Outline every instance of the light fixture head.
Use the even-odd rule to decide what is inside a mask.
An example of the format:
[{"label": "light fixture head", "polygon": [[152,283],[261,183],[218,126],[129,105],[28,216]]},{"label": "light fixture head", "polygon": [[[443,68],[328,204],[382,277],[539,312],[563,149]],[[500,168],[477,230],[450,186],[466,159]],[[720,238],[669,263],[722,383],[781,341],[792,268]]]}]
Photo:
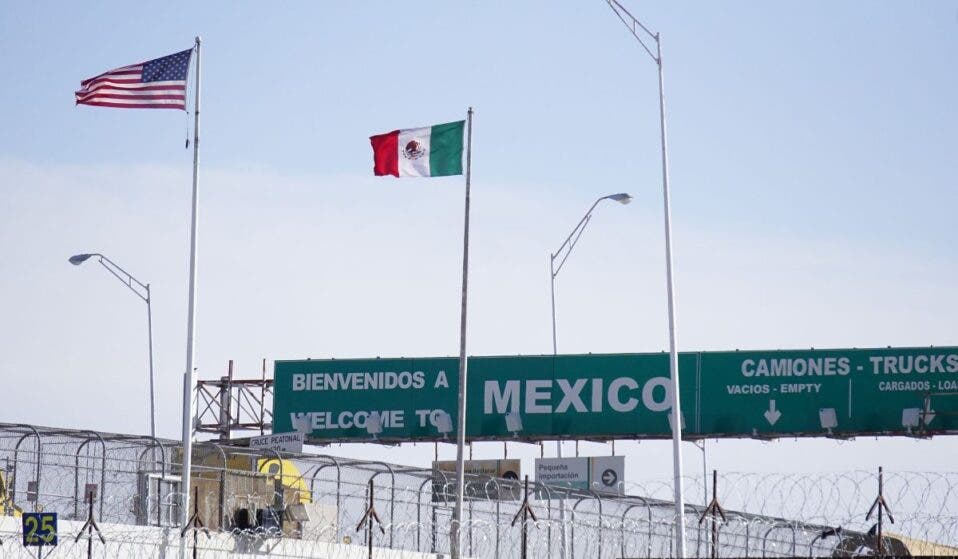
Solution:
[{"label": "light fixture head", "polygon": [[614,194],[605,197],[611,200],[618,202],[623,205],[628,204],[632,201],[632,196],[627,193],[620,193]]},{"label": "light fixture head", "polygon": [[829,430],[837,428],[838,424],[837,419],[837,412],[835,408],[820,408],[819,413],[820,422],[821,428]]},{"label": "light fixture head", "polygon": [[902,411],[902,426],[909,429],[912,428],[918,428],[920,425],[922,409],[918,408],[904,408]]},{"label": "light fixture head", "polygon": [[77,266],[81,264],[94,255],[95,254],[89,254],[83,253],[85,254],[77,254],[70,257],[69,260],[70,263]]},{"label": "light fixture head", "polygon": [[372,412],[368,417],[366,424],[366,428],[367,432],[375,437],[375,436],[383,432],[383,427],[382,420],[378,412]]},{"label": "light fixture head", "polygon": [[285,512],[287,519],[296,522],[310,522],[311,520],[308,509],[305,504],[294,504],[286,506]]},{"label": "light fixture head", "polygon": [[[670,430],[674,430],[674,413],[670,410],[668,413],[668,419]],[[683,413],[681,416],[681,430],[686,430],[686,421]]]},{"label": "light fixture head", "polygon": [[516,435],[523,430],[521,415],[517,412],[511,412],[505,415],[506,430]]},{"label": "light fixture head", "polygon": [[450,414],[441,410],[435,414],[434,421],[436,427],[439,433],[445,435],[452,431],[452,423]]},{"label": "light fixture head", "polygon": [[305,417],[295,417],[292,421],[292,426],[294,431],[306,435],[310,435],[312,431],[311,424],[310,420]]}]

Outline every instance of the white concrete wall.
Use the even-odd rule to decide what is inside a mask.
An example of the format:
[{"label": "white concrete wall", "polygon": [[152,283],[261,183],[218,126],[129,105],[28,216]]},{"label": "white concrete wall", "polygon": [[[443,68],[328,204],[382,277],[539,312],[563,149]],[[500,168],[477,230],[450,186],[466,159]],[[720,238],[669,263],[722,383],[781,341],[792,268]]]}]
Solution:
[{"label": "white concrete wall", "polygon": [[[318,541],[273,538],[269,539],[253,538],[216,533],[208,537],[199,535],[198,554],[199,559],[248,559],[268,557],[276,559],[367,559],[367,548],[361,545],[348,545]],[[163,528],[103,523],[100,527],[107,542],[105,546],[95,538],[93,548],[93,558],[126,559],[177,559],[181,542],[178,530]],[[87,557],[87,539],[74,542],[83,522],[59,520],[58,524],[59,546],[43,548],[42,559],[81,559]],[[22,547],[21,518],[0,517],[0,556],[4,559],[36,559],[38,549]],[[446,556],[376,548],[373,552],[374,559],[438,559]],[[192,557],[192,536],[188,536],[189,547],[186,557]],[[362,541],[361,534],[357,534],[353,541]]]}]

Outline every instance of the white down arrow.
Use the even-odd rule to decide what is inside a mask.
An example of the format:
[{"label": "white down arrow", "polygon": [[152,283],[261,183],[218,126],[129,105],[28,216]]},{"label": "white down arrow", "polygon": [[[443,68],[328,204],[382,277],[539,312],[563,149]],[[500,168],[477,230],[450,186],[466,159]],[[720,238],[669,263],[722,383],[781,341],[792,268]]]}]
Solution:
[{"label": "white down arrow", "polygon": [[772,427],[778,421],[782,414],[776,408],[776,402],[773,398],[769,402],[769,408],[763,415]]}]

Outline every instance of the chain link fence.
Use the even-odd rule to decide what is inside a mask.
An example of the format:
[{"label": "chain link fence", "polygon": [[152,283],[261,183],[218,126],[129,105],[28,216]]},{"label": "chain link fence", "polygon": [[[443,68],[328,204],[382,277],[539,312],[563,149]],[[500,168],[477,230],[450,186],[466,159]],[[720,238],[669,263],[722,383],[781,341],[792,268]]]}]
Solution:
[{"label": "chain link fence", "polygon": [[[371,536],[379,557],[433,556],[450,552],[448,537],[456,479],[442,472],[331,456],[286,454],[205,442],[195,444],[192,492],[198,495],[191,509],[213,533],[210,546],[224,538],[251,550],[271,549],[276,557],[358,557]],[[162,557],[161,544],[148,540],[147,533],[179,540],[180,496],[180,447],[177,441],[0,423],[0,517],[14,517],[23,512],[56,511],[65,526],[84,522],[91,511],[111,546],[145,544],[136,556]],[[877,471],[811,475],[728,473],[717,476],[716,495],[723,509],[706,511],[705,504],[687,505],[688,552],[696,556],[847,556],[878,551],[876,516],[865,517],[878,495]],[[529,482],[528,497],[535,519],[528,517],[528,556],[590,558],[673,557],[675,522],[671,483],[624,484],[622,494],[562,489]],[[895,519],[884,516],[882,548],[887,554],[903,545],[922,546],[923,555],[958,555],[958,473],[887,472],[884,477],[884,497]],[[520,482],[480,476],[466,478],[463,534],[465,555],[478,558],[520,558],[523,516],[517,517],[526,489]],[[4,556],[33,556],[21,547],[14,523],[4,522],[0,526]],[[358,529],[371,504],[382,524]],[[687,495],[703,495],[702,478],[687,479]]]}]

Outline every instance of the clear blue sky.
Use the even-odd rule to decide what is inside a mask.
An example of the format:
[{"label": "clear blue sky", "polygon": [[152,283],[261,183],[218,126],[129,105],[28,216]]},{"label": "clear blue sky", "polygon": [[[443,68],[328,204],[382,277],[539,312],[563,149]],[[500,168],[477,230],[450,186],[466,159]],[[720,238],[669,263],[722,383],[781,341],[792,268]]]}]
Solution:
[{"label": "clear blue sky", "polygon": [[[10,2],[0,18],[0,59],[7,85],[0,89],[0,242],[7,254],[0,289],[0,377],[8,379],[31,369],[49,379],[47,400],[30,405],[19,387],[2,420],[143,432],[143,310],[100,270],[68,267],[64,259],[74,252],[102,250],[155,286],[162,434],[176,437],[183,354],[190,152],[182,148],[190,122],[182,112],[74,108],[72,93],[81,81],[104,70],[189,48],[198,33],[204,38],[201,251],[198,360],[202,377],[218,377],[231,357],[249,374],[258,374],[258,358],[456,354],[461,180],[405,181],[372,179],[369,134],[463,118],[467,105],[475,106],[475,237],[470,348],[476,355],[549,351],[547,257],[595,197],[625,189],[637,198],[627,209],[602,208],[560,284],[560,351],[655,351],[665,347],[659,148],[655,67],[602,0],[553,2],[372,2],[97,4]],[[666,68],[681,349],[699,349],[956,344],[955,260],[958,159],[958,6],[953,2],[625,2],[631,11],[663,35]],[[114,405],[78,412],[78,394],[101,398],[107,385]],[[857,451],[845,450],[843,466],[854,467]],[[727,467],[750,468],[729,451]],[[868,456],[887,455],[887,447],[873,446]]]},{"label": "clear blue sky", "polygon": [[[654,69],[601,0],[590,2],[283,3],[282,8],[255,3],[174,4],[160,9],[117,3],[96,6],[24,2],[7,5],[0,25],[4,67],[12,83],[0,93],[5,113],[0,153],[42,163],[174,163],[187,155],[171,148],[185,135],[185,119],[173,115],[73,108],[71,93],[80,79],[119,65],[189,47],[195,34],[204,36],[204,163],[212,167],[265,166],[291,173],[364,173],[369,167],[366,137],[375,131],[459,118],[469,103],[477,108],[476,164],[483,177],[536,182],[563,195],[592,184],[642,184],[652,196],[658,183]],[[898,243],[922,230],[928,251],[947,250],[952,239],[956,176],[958,9],[953,2],[727,2],[631,3],[630,8],[663,34],[677,212],[687,218],[743,230],[759,227],[782,233],[853,236]]]}]

